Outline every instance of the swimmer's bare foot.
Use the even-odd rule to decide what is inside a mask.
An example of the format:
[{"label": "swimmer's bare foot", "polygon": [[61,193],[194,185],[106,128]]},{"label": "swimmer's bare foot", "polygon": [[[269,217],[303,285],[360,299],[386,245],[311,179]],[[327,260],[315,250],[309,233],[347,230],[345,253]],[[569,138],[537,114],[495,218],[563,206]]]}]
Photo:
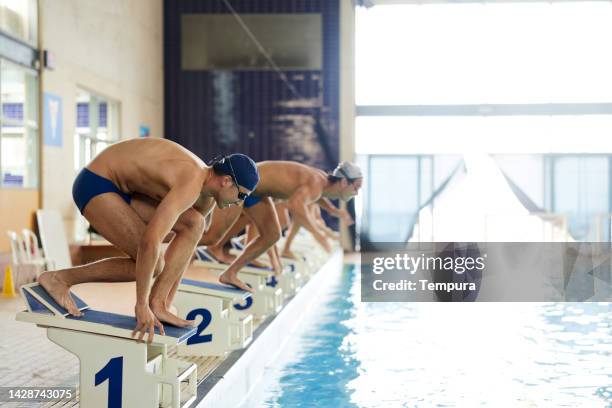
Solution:
[{"label": "swimmer's bare foot", "polygon": [[288,259],[298,260],[297,256],[290,250],[287,249],[282,252],[281,257],[290,258]]},{"label": "swimmer's bare foot", "polygon": [[82,316],[83,314],[78,308],[70,295],[70,287],[59,278],[56,271],[42,273],[37,280],[40,284],[58,304],[67,310],[72,316]]},{"label": "swimmer's bare foot", "polygon": [[175,315],[179,315],[178,314],[177,308],[173,305],[169,305],[171,306],[167,306],[169,307],[167,308],[169,312]]},{"label": "swimmer's bare foot", "polygon": [[207,248],[210,254],[214,256],[217,260],[223,263],[231,264],[234,260],[235,256],[225,252],[222,247],[210,246]]},{"label": "swimmer's bare foot", "polygon": [[178,327],[190,327],[195,326],[195,321],[191,320],[187,320],[180,318],[171,312],[164,304],[160,302],[150,301],[150,308],[152,312],[161,322],[166,323]]},{"label": "swimmer's bare foot", "polygon": [[239,289],[247,291],[252,293],[253,291],[252,289],[234,275],[235,276],[231,276],[225,272],[219,276],[219,280],[221,283],[233,286]]},{"label": "swimmer's bare foot", "polygon": [[274,275],[277,276],[281,275],[283,271],[283,267],[282,267],[281,263],[277,262],[272,262],[272,268],[274,272]]},{"label": "swimmer's bare foot", "polygon": [[249,262],[252,266],[262,268],[269,266],[267,265],[266,264],[254,259],[255,260],[253,260]]}]

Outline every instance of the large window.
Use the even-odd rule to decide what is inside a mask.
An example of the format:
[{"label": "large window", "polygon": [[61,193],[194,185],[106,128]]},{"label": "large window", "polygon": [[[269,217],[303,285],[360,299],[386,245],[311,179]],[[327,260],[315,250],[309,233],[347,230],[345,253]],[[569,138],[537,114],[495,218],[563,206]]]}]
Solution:
[{"label": "large window", "polygon": [[38,167],[39,135],[37,119],[38,115],[38,81],[36,73],[0,59],[0,98],[1,112],[0,121],[1,125],[0,138],[0,160],[2,187],[37,188],[38,184]]},{"label": "large window", "polygon": [[[550,173],[560,176],[546,181],[547,193],[527,182],[527,199],[534,193],[554,201],[555,205],[543,205],[540,210],[567,218],[570,231],[578,240],[586,238],[588,221],[595,215],[608,211],[607,184],[609,173],[607,158],[583,160],[575,158],[585,154],[612,153],[612,54],[608,51],[612,37],[612,1],[551,1],[547,2],[503,1],[460,2],[449,0],[406,4],[378,4],[370,8],[358,7],[356,23],[356,146],[358,155],[377,155],[377,163],[383,160],[382,155],[389,155],[385,165],[394,165],[399,160],[409,163],[415,155],[420,157],[446,155],[477,153],[505,154],[506,162],[514,160],[515,154],[536,154],[550,157]],[[390,210],[388,200],[377,194],[378,199],[364,201],[362,228],[366,239],[405,241],[405,228],[392,227],[385,219]],[[415,205],[393,208],[395,220],[409,220],[415,211]],[[517,166],[519,173],[512,176],[517,180],[538,180],[524,167]],[[394,188],[412,192],[414,181],[397,179],[402,183]],[[374,171],[382,172],[384,168],[379,165],[370,168],[366,178],[382,179]],[[404,174],[414,174],[408,169],[403,169]]]},{"label": "large window", "polygon": [[31,45],[36,46],[37,42],[37,0],[0,0],[0,30]]},{"label": "large window", "polygon": [[119,104],[116,102],[84,90],[79,90],[77,95],[76,114],[75,155],[75,164],[77,169],[86,165],[98,154],[111,144],[115,142],[119,139],[118,128],[119,130]]},{"label": "large window", "polygon": [[521,191],[523,196],[528,198],[539,210],[563,215],[567,222],[567,229],[573,239],[585,241],[610,241],[610,225],[612,209],[612,155],[604,154],[551,154],[547,155],[495,155],[496,162],[507,178]]},{"label": "large window", "polygon": [[444,4],[400,5],[378,5],[369,9],[359,8],[357,14],[356,65],[357,105],[401,105],[428,104],[590,102],[612,102],[612,82],[609,74],[612,70],[612,55],[609,51],[612,34],[612,5],[611,1],[539,2],[485,2],[462,4],[450,1]]},{"label": "large window", "polygon": [[419,237],[419,232],[414,230],[420,210],[431,202],[432,198],[447,182],[455,174],[462,163],[461,156],[453,155],[399,155],[379,154],[372,153],[357,155],[358,163],[367,175],[362,191],[355,201],[356,213],[364,216],[358,220],[358,227],[361,233],[361,248],[367,250],[375,250],[378,242],[404,242],[411,237]]},{"label": "large window", "polygon": [[523,115],[501,116],[455,116],[451,115],[429,116],[358,116],[356,120],[356,148],[358,154],[462,154],[476,152],[505,153],[565,153],[570,152],[591,153],[612,152],[612,114],[604,115]]}]

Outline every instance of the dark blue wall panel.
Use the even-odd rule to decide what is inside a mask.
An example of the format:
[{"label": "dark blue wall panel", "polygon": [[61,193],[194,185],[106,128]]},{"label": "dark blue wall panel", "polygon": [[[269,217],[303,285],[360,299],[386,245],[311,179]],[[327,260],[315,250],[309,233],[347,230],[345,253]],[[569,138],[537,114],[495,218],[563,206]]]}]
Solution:
[{"label": "dark blue wall panel", "polygon": [[181,71],[180,33],[181,13],[229,13],[227,8],[221,0],[164,0],[165,137],[178,142],[206,160],[220,153],[241,152],[251,155],[256,161],[272,159],[296,160],[327,170],[333,168],[338,161],[339,151],[338,117],[339,105],[339,0],[234,0],[229,2],[238,13],[321,13],[323,25],[323,69],[319,71],[284,71],[287,78],[299,92],[300,100],[293,94],[277,73],[271,70],[235,71]]}]

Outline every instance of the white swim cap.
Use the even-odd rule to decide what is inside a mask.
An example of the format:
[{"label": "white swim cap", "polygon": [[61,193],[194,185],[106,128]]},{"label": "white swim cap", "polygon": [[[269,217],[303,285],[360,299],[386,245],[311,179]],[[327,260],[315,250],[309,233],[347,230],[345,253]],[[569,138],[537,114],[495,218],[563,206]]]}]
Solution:
[{"label": "white swim cap", "polygon": [[341,178],[354,179],[363,178],[362,172],[359,166],[355,164],[350,162],[345,161],[340,163],[332,173],[332,176]]}]

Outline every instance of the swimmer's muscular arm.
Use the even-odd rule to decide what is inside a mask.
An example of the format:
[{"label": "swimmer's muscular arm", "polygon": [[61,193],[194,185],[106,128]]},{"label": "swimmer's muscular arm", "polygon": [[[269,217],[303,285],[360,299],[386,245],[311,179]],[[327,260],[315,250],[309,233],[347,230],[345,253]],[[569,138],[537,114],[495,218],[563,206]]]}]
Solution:
[{"label": "swimmer's muscular arm", "polygon": [[317,207],[317,204],[313,204],[312,207],[313,218],[315,219],[317,225],[325,236],[331,239],[339,239],[339,234],[328,227],[325,221],[321,215],[320,206]]},{"label": "swimmer's muscular arm", "polygon": [[329,199],[325,197],[321,197],[317,202],[320,206],[322,208],[328,212],[329,214],[338,218],[342,218],[346,221],[352,221],[352,219],[347,211],[340,208],[334,206],[334,205]]},{"label": "swimmer's muscular arm", "polygon": [[327,197],[321,197],[317,202],[320,206],[322,208],[328,212],[331,215],[342,219],[349,225],[353,224],[354,222],[348,211],[334,206],[334,205]]},{"label": "swimmer's muscular arm", "polygon": [[325,210],[330,214],[334,216],[339,217],[342,215],[340,209],[334,206],[332,202],[327,198],[325,197],[321,197],[317,202],[318,205]]},{"label": "swimmer's muscular arm", "polygon": [[331,248],[327,242],[324,235],[317,226],[312,214],[308,207],[309,204],[317,200],[320,195],[319,189],[314,185],[304,185],[294,191],[288,201],[288,205],[295,222],[298,226],[302,226],[308,230],[314,237],[327,251],[331,251]]},{"label": "swimmer's muscular arm", "polygon": [[205,217],[208,215],[215,205],[216,203],[213,197],[207,197],[206,199],[202,200],[198,200],[193,206],[194,209],[200,213]]},{"label": "swimmer's muscular arm", "polygon": [[172,188],[158,206],[152,218],[146,228],[138,248],[135,271],[136,279],[136,285],[137,305],[148,305],[151,282],[154,268],[160,252],[161,243],[164,237],[169,233],[181,214],[192,206],[198,195],[201,187],[199,183],[192,183]]}]

